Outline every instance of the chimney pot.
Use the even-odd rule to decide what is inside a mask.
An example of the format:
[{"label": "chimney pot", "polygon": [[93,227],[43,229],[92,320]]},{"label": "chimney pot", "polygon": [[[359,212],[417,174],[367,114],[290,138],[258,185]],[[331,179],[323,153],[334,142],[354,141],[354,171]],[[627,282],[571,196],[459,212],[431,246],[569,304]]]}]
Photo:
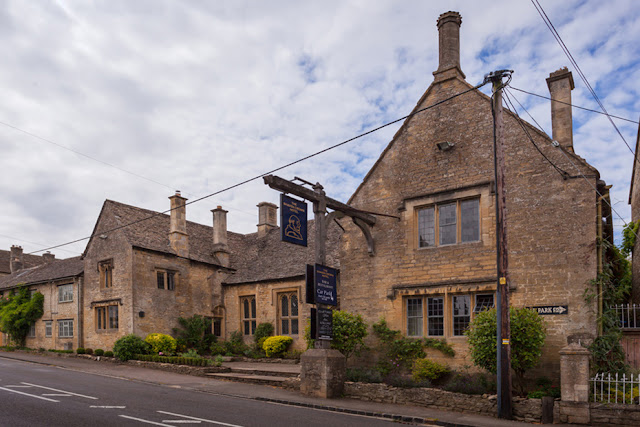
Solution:
[{"label": "chimney pot", "polygon": [[48,251],[42,255],[46,263],[52,263],[55,259],[55,254],[50,253],[50,251]]},{"label": "chimney pot", "polygon": [[272,229],[277,228],[277,212],[278,206],[272,203],[266,202],[262,202],[257,205],[259,210],[258,235],[261,237],[265,235]]},{"label": "chimney pot", "polygon": [[188,199],[182,197],[179,191],[176,191],[176,194],[170,197],[170,227],[169,238],[172,249],[181,257],[188,257],[189,251],[189,245],[186,224],[186,206],[185,204]]},{"label": "chimney pot", "polygon": [[573,144],[572,110],[571,101],[571,92],[575,87],[571,72],[565,67],[564,67],[550,74],[549,78],[546,79],[552,101],[551,103],[552,125],[552,138],[565,148],[572,152],[574,151]]},{"label": "chimney pot", "polygon": [[465,79],[465,76],[461,69],[460,62],[460,28],[462,21],[461,15],[458,12],[450,11],[440,15],[437,21],[437,25],[439,33],[439,65],[437,70],[433,73],[437,81],[445,80],[454,77]]},{"label": "chimney pot", "polygon": [[12,245],[10,251],[10,270],[12,274],[18,272],[24,268],[23,253],[23,248],[20,246]]}]

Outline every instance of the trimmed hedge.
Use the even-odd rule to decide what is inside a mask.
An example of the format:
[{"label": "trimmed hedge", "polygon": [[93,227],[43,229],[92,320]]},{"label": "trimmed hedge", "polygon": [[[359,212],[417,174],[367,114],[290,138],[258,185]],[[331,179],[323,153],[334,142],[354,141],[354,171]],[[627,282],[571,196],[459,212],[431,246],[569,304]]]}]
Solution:
[{"label": "trimmed hedge", "polygon": [[214,364],[212,360],[204,358],[196,358],[173,356],[145,355],[138,354],[133,357],[137,360],[143,361],[174,364],[196,366],[211,366]]},{"label": "trimmed hedge", "polygon": [[105,353],[103,349],[101,349],[99,348],[95,350],[95,355],[98,356],[103,356],[104,354]]},{"label": "trimmed hedge", "polygon": [[263,348],[267,357],[278,357],[283,355],[287,351],[288,347],[292,344],[293,340],[291,337],[285,336],[273,336],[266,339],[263,344]]}]

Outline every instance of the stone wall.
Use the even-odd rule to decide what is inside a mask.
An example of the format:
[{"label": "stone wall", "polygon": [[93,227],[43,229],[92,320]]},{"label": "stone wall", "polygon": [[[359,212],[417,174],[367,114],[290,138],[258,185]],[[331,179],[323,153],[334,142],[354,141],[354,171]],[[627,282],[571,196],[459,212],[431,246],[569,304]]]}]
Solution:
[{"label": "stone wall", "polygon": [[[82,325],[79,321],[79,316],[80,308],[82,303],[80,290],[82,285],[82,278],[59,280],[47,283],[29,286],[30,291],[31,289],[44,294],[43,315],[40,319],[36,321],[36,332],[35,337],[27,337],[25,345],[30,348],[41,348],[62,350],[69,347],[74,349],[82,345]],[[73,284],[73,301],[59,302],[58,285]],[[59,337],[58,324],[59,320],[73,320],[73,337]],[[45,325],[47,321],[51,321],[51,336],[47,337],[45,333]]]},{"label": "stone wall", "polygon": [[[369,324],[385,317],[391,328],[406,332],[406,297],[441,296],[445,298],[445,337],[457,352],[455,360],[447,362],[453,367],[468,364],[466,337],[452,335],[452,296],[485,293],[495,293],[495,198],[493,192],[493,133],[490,99],[480,93],[472,92],[416,115],[406,121],[351,199],[350,204],[359,209],[397,216],[401,219],[381,217],[372,229],[377,255],[369,257],[365,240],[360,230],[348,221],[341,221],[347,232],[342,237],[341,258],[341,309],[361,313]],[[540,154],[527,138],[513,115],[504,110],[507,212],[506,226],[509,251],[511,306],[568,305],[568,314],[545,316],[548,334],[540,369],[532,375],[559,376],[558,352],[572,336],[589,337],[596,332],[595,306],[587,307],[582,296],[586,283],[597,275],[596,220],[596,199],[594,190],[582,179],[564,179]],[[480,239],[475,242],[419,248],[417,233],[417,208],[471,197],[480,199]],[[571,153],[566,153],[578,167],[578,172],[546,136],[529,126],[528,131],[540,148],[551,161],[573,175],[583,173],[596,186],[596,172]],[[458,79],[450,79],[431,86],[415,108],[423,108],[468,89],[468,85]],[[449,151],[440,151],[435,144],[448,140],[456,145]],[[580,142],[576,141],[576,150],[580,151]]]},{"label": "stone wall", "polygon": [[614,425],[629,426],[636,426],[640,425],[640,408],[637,404],[633,405],[611,404],[591,403],[590,407],[591,425],[596,426],[610,426]]},{"label": "stone wall", "polygon": [[[413,388],[409,389],[392,387],[385,384],[378,384],[345,382],[344,389],[344,396],[361,400],[385,403],[406,404],[424,406],[435,409],[472,413],[493,416],[497,416],[497,399],[495,395],[469,395],[454,393],[432,388]],[[513,413],[514,419],[527,422],[540,422],[542,414],[542,405],[540,399],[530,399],[514,398],[513,405]]]},{"label": "stone wall", "polygon": [[[274,333],[278,335],[282,333],[281,328],[277,321],[279,309],[278,304],[278,294],[285,292],[296,292],[298,297],[298,322],[299,334],[290,336],[294,339],[291,349],[306,350],[306,345],[303,334],[310,313],[311,305],[304,303],[306,290],[304,279],[293,280],[275,281],[224,286],[224,303],[226,310],[225,328],[227,340],[234,331],[242,331],[242,310],[240,306],[240,298],[244,296],[256,296],[256,320],[257,324],[268,322],[274,325],[275,331]],[[245,336],[245,342],[253,343],[253,336]]]}]

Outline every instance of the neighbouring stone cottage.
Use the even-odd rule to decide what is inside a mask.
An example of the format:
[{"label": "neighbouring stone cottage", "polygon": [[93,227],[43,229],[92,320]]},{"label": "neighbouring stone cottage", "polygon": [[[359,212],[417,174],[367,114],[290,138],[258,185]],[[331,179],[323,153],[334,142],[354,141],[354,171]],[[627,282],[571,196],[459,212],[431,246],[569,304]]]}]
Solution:
[{"label": "neighbouring stone cottage", "polygon": [[[22,253],[22,247],[12,246],[13,271],[11,275],[0,277],[0,295],[9,295],[13,289],[26,285],[31,292],[41,292],[44,296],[44,313],[40,320],[33,324],[26,340],[26,346],[32,348],[56,349],[60,350],[76,348],[82,346],[83,330],[81,315],[83,301],[82,294],[83,270],[83,261],[78,257],[61,260],[56,260],[53,254],[46,254],[41,258],[46,262],[35,266],[20,269],[19,265],[26,256]],[[1,333],[0,346],[9,344],[6,334]]]},{"label": "neighbouring stone cottage", "polygon": [[[490,98],[476,90],[407,119],[366,176],[349,201],[352,206],[367,211],[399,216],[399,220],[381,216],[372,230],[376,248],[376,256],[368,255],[365,239],[353,224],[346,224],[340,255],[342,278],[340,293],[343,309],[362,314],[369,324],[385,318],[391,327],[402,331],[405,336],[444,338],[457,352],[455,359],[444,359],[449,365],[470,365],[465,329],[477,312],[494,306],[496,285],[496,256],[493,127]],[[510,302],[515,307],[556,305],[569,307],[567,313],[545,316],[548,329],[541,370],[550,375],[559,372],[559,350],[574,340],[588,341],[596,335],[597,304],[587,305],[582,295],[588,281],[596,277],[603,260],[598,238],[612,239],[610,215],[596,189],[608,200],[608,186],[601,180],[598,171],[575,153],[572,131],[571,106],[552,102],[553,138],[560,144],[557,148],[543,132],[525,122],[521,126],[511,111],[504,110],[504,132],[506,151],[507,234],[509,254]],[[419,100],[414,112],[472,88],[461,69],[459,56],[461,16],[456,12],[446,12],[438,20],[440,55],[433,82]],[[565,68],[550,74],[547,82],[552,98],[570,102],[573,85],[572,73]],[[522,126],[533,137],[530,141]]]}]

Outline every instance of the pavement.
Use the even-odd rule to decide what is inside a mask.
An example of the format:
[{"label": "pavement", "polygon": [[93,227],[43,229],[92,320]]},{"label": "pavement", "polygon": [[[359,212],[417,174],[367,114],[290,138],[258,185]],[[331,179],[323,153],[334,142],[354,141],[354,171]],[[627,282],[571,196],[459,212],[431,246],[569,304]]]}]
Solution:
[{"label": "pavement", "polygon": [[[500,427],[528,425],[528,423],[506,420],[481,415],[445,411],[417,406],[371,402],[347,398],[323,399],[305,396],[298,392],[270,386],[224,381],[204,377],[181,374],[125,364],[71,357],[55,357],[57,355],[21,352],[10,352],[0,351],[0,357],[99,375],[161,385],[172,388],[187,389],[207,393],[245,399],[249,399],[287,405],[386,418],[407,423],[445,426],[452,427],[476,426],[483,427]],[[299,365],[251,362],[225,362],[224,366],[273,371],[280,369],[284,372],[299,372]]]}]

